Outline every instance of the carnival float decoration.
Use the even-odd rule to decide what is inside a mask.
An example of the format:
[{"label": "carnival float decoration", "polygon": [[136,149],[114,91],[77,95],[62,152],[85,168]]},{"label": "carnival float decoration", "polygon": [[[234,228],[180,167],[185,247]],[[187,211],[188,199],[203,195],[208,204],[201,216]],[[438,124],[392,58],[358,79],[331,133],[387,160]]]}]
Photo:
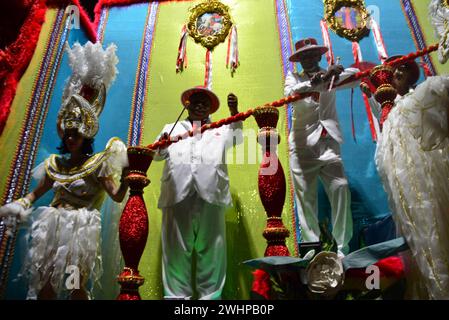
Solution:
[{"label": "carnival float decoration", "polygon": [[212,85],[212,71],[213,67],[212,54],[215,47],[224,42],[228,38],[226,63],[226,67],[230,69],[232,77],[239,65],[238,40],[237,29],[236,25],[232,20],[230,13],[230,8],[217,0],[205,0],[205,1],[191,8],[187,24],[182,27],[181,35],[176,64],[176,72],[179,73],[184,71],[187,67],[187,41],[189,36],[197,43],[206,49],[204,86],[210,89]]},{"label": "carnival float decoration", "polygon": [[[286,187],[285,175],[276,153],[280,138],[276,130],[279,114],[277,108],[282,107],[294,101],[306,98],[311,94],[297,94],[237,114],[203,126],[167,140],[161,140],[147,146],[128,147],[129,174],[126,178],[130,185],[130,196],[122,214],[119,227],[120,243],[126,266],[118,278],[122,291],[117,299],[128,300],[141,299],[137,288],[145,282],[138,270],[138,265],[144,249],[148,235],[148,213],[142,196],[144,188],[150,183],[146,173],[151,164],[154,151],[195,135],[198,131],[202,132],[238,121],[243,121],[254,115],[259,128],[258,141],[262,146],[264,157],[258,174],[259,194],[267,216],[267,226],[262,233],[268,244],[265,253],[266,259],[273,258],[292,259],[284,239],[290,234],[283,224],[281,215],[285,199]],[[187,66],[187,37],[189,36],[206,49],[206,61],[205,86],[210,87],[212,67],[211,54],[214,48],[228,38],[227,63],[233,75],[238,65],[237,29],[231,18],[228,7],[216,0],[207,0],[192,8],[188,23],[183,27],[175,71],[182,72]],[[345,272],[351,268],[350,262],[341,262],[333,251],[324,251],[315,255],[307,255],[297,264],[304,268],[306,283],[310,292],[330,298],[335,296],[344,284]],[[326,15],[324,21],[340,36],[356,43],[369,34],[368,24],[376,22],[370,21],[363,0],[343,1],[325,1]],[[428,54],[439,49],[441,57],[445,55],[447,31],[440,29],[443,49],[437,44],[374,68],[371,65],[342,84],[368,77],[376,90],[375,99],[382,104],[386,116],[393,106],[396,93],[392,85],[392,68],[406,62]],[[374,30],[379,59],[383,62],[388,58],[378,26]],[[270,275],[257,266],[260,282],[255,281],[255,285],[267,285],[270,280]],[[440,17],[445,17],[443,13],[448,7],[446,1],[432,1],[431,8],[437,8]],[[405,250],[406,246],[400,238],[388,244],[391,246],[389,253]],[[349,25],[344,21],[355,21],[355,25]],[[333,56],[328,56],[329,62],[333,64]],[[360,51],[354,50],[356,56],[360,57]],[[388,262],[384,268],[388,271]],[[355,256],[362,253],[356,252]]]},{"label": "carnival float decoration", "polygon": [[280,142],[280,137],[276,129],[279,117],[279,110],[271,106],[263,106],[255,109],[253,114],[259,127],[258,140],[262,147],[263,159],[259,171],[258,178],[259,194],[267,216],[267,226],[263,233],[264,238],[267,240],[267,247],[265,251],[265,256],[289,256],[290,254],[285,243],[285,238],[289,236],[289,232],[283,224],[281,215],[282,215],[286,192],[286,182],[283,168],[277,156],[277,146]]},{"label": "carnival float decoration", "polygon": [[338,35],[350,41],[358,42],[369,34],[368,23],[369,25],[369,16],[364,0],[325,0],[325,19],[331,29]]},{"label": "carnival float decoration", "polygon": [[[258,176],[260,197],[267,216],[267,226],[263,232],[268,245],[264,254],[268,257],[281,257],[292,260],[284,240],[290,234],[283,224],[281,215],[285,197],[285,175],[276,153],[277,145],[280,141],[276,128],[279,115],[277,109],[297,100],[304,99],[309,94],[298,94],[245,111],[238,114],[203,126],[197,130],[202,132],[254,116],[260,129],[258,136],[264,152],[264,158]],[[147,146],[128,147],[129,174],[126,178],[130,186],[130,195],[120,219],[119,232],[120,245],[125,262],[125,267],[117,279],[122,288],[118,300],[140,300],[139,287],[145,282],[138,269],[139,262],[143,253],[148,235],[148,214],[143,197],[143,191],[150,183],[147,172],[152,162],[153,151],[193,136],[196,131],[190,131],[168,140],[162,140]],[[189,36],[206,49],[205,86],[211,87],[212,60],[211,54],[215,47],[228,39],[227,63],[233,75],[239,64],[237,40],[237,29],[230,15],[229,7],[216,0],[207,0],[193,7],[188,22],[182,30],[176,65],[176,72],[183,72],[187,65],[187,40]],[[436,32],[441,42],[385,64],[374,67],[369,66],[344,83],[369,77],[376,90],[375,97],[382,106],[386,117],[393,106],[396,94],[392,84],[392,68],[396,66],[438,50],[441,63],[446,62],[449,56],[448,24],[449,6],[447,0],[432,0],[429,10]],[[369,17],[363,0],[325,0],[325,17],[322,23],[323,36],[329,28],[355,44],[361,39],[369,34]],[[344,277],[341,266],[332,254],[318,254],[315,258],[306,257],[307,264],[300,263],[305,268],[308,264],[309,291],[320,294],[326,292],[332,297],[342,285]],[[388,58],[379,29],[371,28],[374,34],[380,59],[382,63]],[[330,282],[326,285],[317,280],[321,272],[328,274]],[[271,175],[261,174],[274,165],[278,167]],[[361,62],[359,49],[353,44],[354,56]],[[332,49],[327,57],[330,64],[334,63]],[[269,275],[265,272],[264,279],[269,281]],[[0,257],[4,248],[0,248]],[[331,46],[329,40],[326,46]],[[343,263],[343,270],[347,269]],[[328,266],[324,269],[319,266]]]}]

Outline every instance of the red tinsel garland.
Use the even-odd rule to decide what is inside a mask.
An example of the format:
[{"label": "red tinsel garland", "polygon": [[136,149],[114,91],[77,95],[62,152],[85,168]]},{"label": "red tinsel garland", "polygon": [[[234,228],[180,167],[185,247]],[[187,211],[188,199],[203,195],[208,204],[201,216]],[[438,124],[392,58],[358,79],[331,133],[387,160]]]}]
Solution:
[{"label": "red tinsel garland", "polygon": [[[250,109],[245,112],[239,113],[235,115],[201,127],[201,132],[211,129],[217,128],[237,121],[241,121],[245,120],[252,115],[255,110]],[[387,64],[391,66],[397,66],[409,61],[425,55],[437,50],[439,45],[438,43],[429,47],[394,60]],[[146,148],[153,150],[167,147],[172,144],[184,139],[195,134],[195,132],[191,130],[181,135],[174,137],[172,137],[168,140],[162,140],[147,146]],[[305,93],[301,94],[296,94],[264,105],[276,107],[281,107],[295,101],[297,101],[313,95],[313,93]],[[370,69],[357,73],[351,77],[335,86],[335,88],[364,78],[370,75],[372,69]]]},{"label": "red tinsel garland", "polygon": [[[408,61],[415,60],[416,58],[424,56],[437,50],[438,50],[439,44],[437,43],[421,50],[419,50],[413,53],[411,53],[402,57],[389,62],[387,64],[394,67],[405,63]],[[360,72],[350,77],[346,80],[341,82],[339,85],[340,86],[344,85],[349,83],[369,76],[372,70],[373,69],[369,69],[362,72]]]},{"label": "red tinsel garland", "polygon": [[[245,112],[241,112],[235,115],[209,124],[203,125],[200,129],[201,133],[208,130],[213,129],[239,121],[243,121],[253,115],[255,109],[250,109]],[[160,148],[164,148],[169,146],[174,143],[195,135],[198,130],[190,130],[180,135],[166,139],[161,140],[147,146],[146,147],[147,149],[156,150]],[[315,93],[303,93],[301,94],[296,94],[264,105],[275,107],[281,107],[292,102],[303,99],[310,96]]]},{"label": "red tinsel garland", "polygon": [[33,56],[39,37],[40,31],[44,22],[47,7],[45,0],[37,0],[31,7],[29,14],[20,30],[19,36],[15,42],[8,46],[6,50],[0,50],[0,135],[2,134],[4,128],[9,115],[12,102],[14,98],[18,82],[28,66]]}]

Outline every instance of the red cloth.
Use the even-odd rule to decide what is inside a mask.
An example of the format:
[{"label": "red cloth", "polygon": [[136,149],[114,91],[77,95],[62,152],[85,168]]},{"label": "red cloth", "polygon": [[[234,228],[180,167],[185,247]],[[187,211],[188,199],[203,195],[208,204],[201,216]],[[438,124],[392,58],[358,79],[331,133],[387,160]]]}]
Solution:
[{"label": "red cloth", "polygon": [[259,269],[253,272],[254,279],[253,280],[252,291],[258,294],[268,300],[270,299],[271,283],[269,274],[264,271],[260,269]]},{"label": "red cloth", "polygon": [[[404,269],[405,267],[403,262],[401,258],[397,256],[386,258],[379,261],[375,264],[380,270],[380,277],[393,278],[400,279],[404,277],[405,273]],[[346,273],[346,277],[359,278],[365,278],[370,275],[367,274],[365,268],[359,269],[349,269]]]},{"label": "red cloth", "polygon": [[327,130],[323,127],[322,134],[321,132],[321,137],[326,137],[328,134]]}]

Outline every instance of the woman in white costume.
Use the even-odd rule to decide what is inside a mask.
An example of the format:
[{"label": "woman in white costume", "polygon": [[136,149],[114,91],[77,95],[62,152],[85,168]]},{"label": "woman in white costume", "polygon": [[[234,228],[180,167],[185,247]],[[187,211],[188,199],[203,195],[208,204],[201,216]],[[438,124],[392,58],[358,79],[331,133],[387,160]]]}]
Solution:
[{"label": "woman in white costume", "polygon": [[[411,253],[419,271],[418,277],[414,279],[412,298],[449,299],[449,147],[448,118],[449,96],[449,78],[445,76],[430,77],[412,90],[419,77],[419,68],[414,61],[395,68],[393,85],[398,92],[394,107],[383,124],[383,130],[376,149],[376,163],[389,199],[399,230],[406,239],[411,249]],[[367,92],[366,88],[362,91]]]},{"label": "woman in white costume", "polygon": [[[16,217],[23,222],[30,213],[32,222],[29,234],[29,247],[23,269],[29,281],[27,299],[45,299],[64,298],[68,295],[73,299],[86,299],[91,297],[91,290],[94,284],[99,281],[102,270],[100,249],[101,245],[101,215],[99,210],[107,193],[115,202],[122,202],[129,186],[122,178],[120,185],[116,185],[114,178],[123,174],[127,165],[126,146],[117,138],[110,139],[104,151],[94,154],[92,147],[93,139],[98,131],[98,117],[104,107],[106,88],[115,76],[116,59],[113,46],[104,51],[99,44],[88,44],[82,48],[78,43],[68,52],[74,72],[67,88],[63,104],[59,112],[57,127],[62,142],[59,150],[62,155],[52,155],[35,169],[34,176],[39,182],[35,190],[21,198],[0,208],[0,216]],[[51,205],[35,208],[31,207],[34,202],[51,189],[55,192]],[[86,67],[83,71],[78,72],[82,65]],[[70,275],[76,276],[72,279],[66,279]],[[79,273],[79,282],[75,278]]]}]

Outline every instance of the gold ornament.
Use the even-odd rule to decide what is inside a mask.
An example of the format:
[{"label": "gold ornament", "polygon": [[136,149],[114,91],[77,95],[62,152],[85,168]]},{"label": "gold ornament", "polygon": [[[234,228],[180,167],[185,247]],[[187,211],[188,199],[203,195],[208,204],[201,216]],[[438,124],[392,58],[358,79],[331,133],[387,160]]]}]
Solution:
[{"label": "gold ornament", "polygon": [[76,129],[84,138],[93,138],[99,130],[98,118],[103,110],[106,99],[106,89],[103,83],[98,89],[92,89],[93,95],[87,99],[80,94],[73,94],[61,108],[58,114],[57,125],[58,133],[61,139],[63,138],[65,130]]},{"label": "gold ornament", "polygon": [[[331,28],[336,34],[353,42],[359,42],[361,39],[369,34],[368,24],[369,18],[369,14],[365,6],[364,0],[324,0],[325,8],[325,19]],[[356,25],[349,29],[345,24],[345,18],[347,13],[356,15]]]},{"label": "gold ornament", "polygon": [[201,3],[190,9],[191,13],[187,26],[188,33],[196,42],[201,44],[204,47],[210,50],[213,50],[215,46],[225,41],[229,33],[233,23],[232,23],[229,11],[229,7],[216,0],[208,0],[208,1]]}]

